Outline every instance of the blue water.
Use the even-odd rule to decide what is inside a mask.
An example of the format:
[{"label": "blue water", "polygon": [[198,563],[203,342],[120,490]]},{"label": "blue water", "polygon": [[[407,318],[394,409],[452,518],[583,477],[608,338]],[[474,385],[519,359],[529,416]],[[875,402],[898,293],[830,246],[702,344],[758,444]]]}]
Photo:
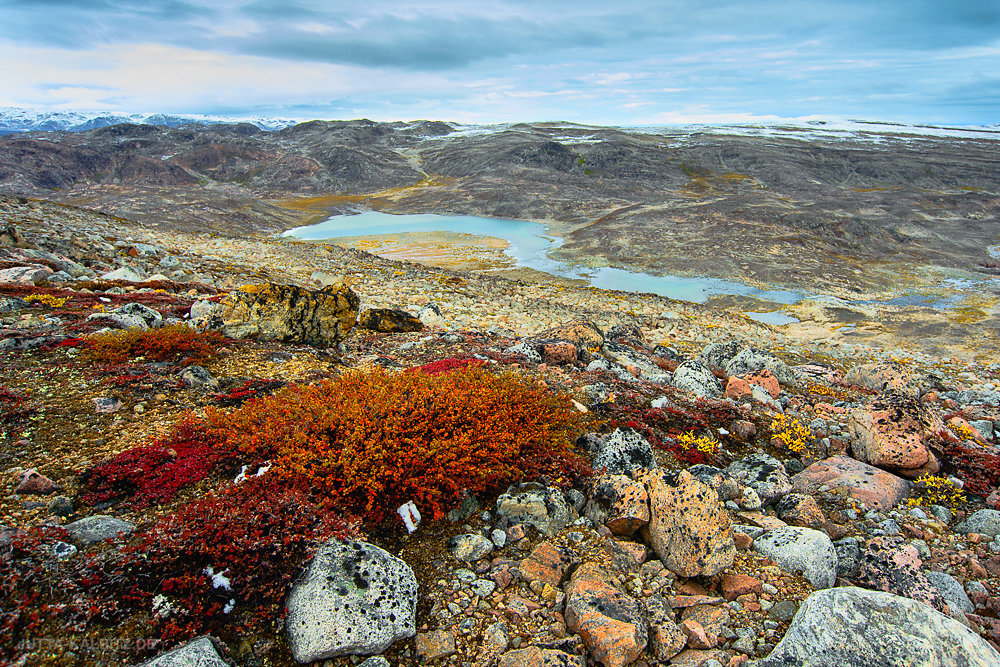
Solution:
[{"label": "blue water", "polygon": [[441,231],[473,234],[503,238],[510,244],[506,252],[521,266],[572,279],[581,279],[598,288],[659,295],[675,299],[701,303],[714,295],[749,296],[784,304],[793,304],[802,300],[805,295],[795,291],[758,289],[744,284],[713,278],[692,278],[676,276],[660,276],[608,267],[596,268],[583,267],[550,257],[548,253],[562,244],[562,239],[550,234],[544,224],[517,220],[428,214],[394,215],[376,212],[363,212],[359,214],[334,216],[319,224],[287,230],[283,235],[304,240],[333,240],[342,237]]}]

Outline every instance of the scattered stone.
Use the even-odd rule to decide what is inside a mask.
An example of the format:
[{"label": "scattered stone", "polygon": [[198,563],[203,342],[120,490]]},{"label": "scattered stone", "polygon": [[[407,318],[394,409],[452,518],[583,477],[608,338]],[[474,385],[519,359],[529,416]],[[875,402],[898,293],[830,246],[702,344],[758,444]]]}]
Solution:
[{"label": "scattered stone", "polygon": [[674,372],[670,383],[676,388],[691,394],[696,397],[704,397],[715,398],[721,394],[722,388],[719,381],[708,367],[694,360],[690,360],[681,364]]},{"label": "scattered stone", "polygon": [[816,591],[804,601],[783,638],[769,655],[756,663],[757,667],[786,667],[790,665],[805,667],[888,665],[947,665],[957,667],[971,667],[1000,664],[1000,654],[967,627],[921,603],[882,592],[850,587]]},{"label": "scattered stone", "polygon": [[125,266],[115,270],[104,274],[100,276],[100,280],[111,281],[142,282],[146,276],[134,268]]},{"label": "scattered stone", "polygon": [[112,397],[99,397],[91,399],[95,406],[96,413],[101,414],[111,414],[119,411],[122,407],[122,403],[118,398]]},{"label": "scattered stone", "polygon": [[776,513],[780,519],[791,525],[820,529],[824,526],[826,521],[823,513],[816,500],[812,496],[799,493],[791,493],[779,499],[775,506]]},{"label": "scattered stone", "polygon": [[794,527],[787,527],[774,530],[755,538],[753,545],[754,550],[774,561],[782,570],[794,574],[802,574],[815,588],[820,589],[832,587],[836,581],[837,571],[837,553],[830,539],[825,533],[808,528]]},{"label": "scattered stone", "polygon": [[497,516],[506,517],[511,524],[523,523],[530,525],[546,535],[551,535],[564,527],[577,518],[574,511],[567,503],[562,493],[559,489],[532,482],[512,485],[506,492],[498,497],[496,507]]},{"label": "scattered stone", "polygon": [[861,553],[857,582],[864,587],[883,591],[922,602],[943,611],[945,606],[945,600],[921,570],[922,562],[916,548],[909,544],[898,544],[898,540],[890,537],[875,537],[867,543]]},{"label": "scattered stone", "polygon": [[105,515],[92,515],[66,525],[65,529],[72,539],[86,546],[115,537],[120,534],[129,535],[135,530],[135,525],[127,521]]},{"label": "scattered stone", "polygon": [[207,636],[195,639],[142,664],[140,667],[230,667],[230,663],[222,659],[217,650],[213,639]]},{"label": "scattered stone", "polygon": [[944,572],[930,571],[925,575],[944,600],[947,602],[951,611],[958,611],[962,613],[969,613],[973,612],[975,608],[961,584],[952,576]]},{"label": "scattered stone", "polygon": [[839,455],[815,463],[791,478],[795,491],[811,495],[817,493],[823,486],[833,489],[844,489],[849,497],[865,504],[867,507],[888,510],[909,498],[911,484],[902,478],[846,456]]},{"label": "scattered stone", "polygon": [[714,490],[696,479],[688,472],[667,473],[661,470],[654,470],[640,475],[639,479],[645,484],[650,498],[650,522],[642,531],[646,539],[666,568],[678,575],[686,577],[714,575],[730,567],[735,557],[735,550],[730,519]]},{"label": "scattered stone", "polygon": [[975,533],[987,536],[992,539],[1000,535],[1000,510],[988,509],[983,509],[975,512],[964,521],[955,526],[955,532],[964,534]]},{"label": "scattered stone", "polygon": [[741,483],[754,489],[760,498],[764,505],[771,505],[778,499],[791,491],[793,487],[790,479],[780,461],[766,454],[759,453],[751,455],[733,463],[726,470],[727,474]]},{"label": "scattered stone", "polygon": [[638,433],[630,429],[617,428],[601,442],[593,463],[594,470],[604,469],[609,473],[618,475],[625,474],[637,469],[647,469],[655,466],[655,456],[651,444]]},{"label": "scattered stone", "polygon": [[745,574],[731,573],[723,577],[721,584],[721,591],[726,600],[732,601],[741,596],[752,593],[758,594],[762,592],[762,582],[758,579]]},{"label": "scattered stone", "polygon": [[494,546],[492,541],[478,534],[462,534],[450,538],[447,542],[447,546],[453,557],[459,560],[467,562],[474,562],[480,559],[492,551]]},{"label": "scattered stone", "polygon": [[74,506],[72,500],[65,496],[57,496],[48,503],[47,509],[50,513],[56,516],[63,517],[67,517],[73,514],[74,510]]},{"label": "scattered stone", "polygon": [[32,468],[25,471],[20,475],[14,493],[28,495],[49,495],[61,489],[61,486],[46,476],[41,474],[36,469]]},{"label": "scattered stone", "polygon": [[455,652],[455,639],[451,632],[444,630],[436,630],[417,634],[415,640],[416,651],[421,660],[433,660],[451,655]]},{"label": "scattered stone", "polygon": [[586,667],[586,662],[583,657],[552,649],[544,649],[537,646],[531,646],[526,648],[510,651],[501,656],[498,663],[498,667]]},{"label": "scattered stone", "polygon": [[554,587],[560,586],[564,575],[567,570],[574,562],[573,558],[564,550],[558,548],[548,541],[540,543],[529,556],[521,561],[519,567],[522,578],[529,582],[539,581],[542,585],[547,584]]},{"label": "scattered stone", "polygon": [[748,347],[742,350],[726,364],[725,369],[726,375],[739,377],[759,374],[762,370],[767,370],[781,383],[789,385],[795,383],[796,379],[794,373],[786,363],[776,357],[765,352]]},{"label": "scattered stone", "polygon": [[417,582],[412,570],[405,562],[371,544],[333,539],[321,545],[301,580],[294,585],[286,600],[286,629],[293,656],[300,664],[343,655],[371,655],[383,652],[394,642],[414,636],[417,595]]},{"label": "scattered stone", "polygon": [[606,667],[623,667],[635,661],[645,648],[648,640],[648,632],[645,618],[639,605],[635,599],[619,590],[614,579],[594,564],[588,563],[578,567],[566,589],[566,627],[572,632],[579,633],[592,657]]}]

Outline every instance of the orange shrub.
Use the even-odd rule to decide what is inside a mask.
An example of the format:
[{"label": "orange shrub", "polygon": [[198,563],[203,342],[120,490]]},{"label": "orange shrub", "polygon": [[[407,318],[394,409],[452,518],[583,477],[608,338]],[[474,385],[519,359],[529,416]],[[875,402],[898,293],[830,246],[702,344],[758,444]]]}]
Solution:
[{"label": "orange shrub", "polygon": [[437,518],[459,501],[464,488],[477,494],[526,475],[555,474],[579,470],[580,462],[570,449],[581,420],[567,396],[537,387],[513,374],[495,375],[477,367],[440,375],[417,373],[394,374],[381,370],[364,373],[354,372],[316,385],[289,387],[273,395],[250,401],[230,414],[211,409],[207,414],[208,431],[224,445],[242,452],[252,461],[270,460],[278,473],[307,483],[332,503],[376,520],[410,499]]},{"label": "orange shrub", "polygon": [[182,362],[186,364],[199,364],[209,360],[217,354],[217,349],[226,339],[216,331],[202,333],[183,325],[173,325],[155,329],[130,329],[99,334],[87,338],[83,341],[84,351],[87,356],[96,361],[108,363],[124,363],[138,357],[143,357],[149,361]]}]

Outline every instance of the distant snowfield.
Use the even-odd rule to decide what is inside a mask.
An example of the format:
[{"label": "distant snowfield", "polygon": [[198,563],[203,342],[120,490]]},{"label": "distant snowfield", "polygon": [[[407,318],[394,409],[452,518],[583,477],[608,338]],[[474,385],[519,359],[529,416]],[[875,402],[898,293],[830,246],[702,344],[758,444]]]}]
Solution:
[{"label": "distant snowfield", "polygon": [[[755,136],[773,136],[827,141],[844,140],[876,142],[903,136],[1000,140],[1000,124],[984,126],[963,126],[932,124],[911,124],[891,122],[808,117],[800,119],[779,119],[748,123],[691,123],[642,126],[603,126],[562,122],[476,124],[449,123],[455,130],[449,137],[476,136],[506,131],[550,132],[552,140],[570,144],[601,142],[600,131],[612,129],[634,133],[663,135],[678,139],[701,133]],[[306,120],[264,116],[241,116],[83,111],[52,111],[7,107],[0,107],[0,134],[40,131],[84,131],[119,123],[150,124],[175,126],[192,123],[211,124],[247,122],[267,131],[279,130]]]}]

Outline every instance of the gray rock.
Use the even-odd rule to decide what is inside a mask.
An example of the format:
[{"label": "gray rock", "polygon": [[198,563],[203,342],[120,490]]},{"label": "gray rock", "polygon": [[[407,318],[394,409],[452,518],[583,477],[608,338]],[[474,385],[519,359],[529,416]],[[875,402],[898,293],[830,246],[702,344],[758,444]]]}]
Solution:
[{"label": "gray rock", "polygon": [[435,302],[431,301],[421,307],[417,314],[417,318],[426,326],[431,327],[445,327],[446,321],[439,306]]},{"label": "gray rock", "polygon": [[751,348],[745,348],[725,365],[725,373],[730,376],[741,376],[767,369],[783,384],[794,384],[796,380],[795,374],[785,362],[765,352]]},{"label": "gray rock", "polygon": [[94,313],[86,317],[85,321],[89,322],[94,321],[100,322],[117,329],[133,329],[131,328],[145,329],[149,328],[144,319],[140,317],[114,312],[106,312],[104,313]]},{"label": "gray rock", "polygon": [[345,655],[371,655],[381,653],[395,642],[415,635],[415,617],[417,598],[417,582],[412,570],[405,562],[371,544],[333,539],[321,545],[301,580],[294,585],[286,600],[287,611],[286,630],[293,656],[300,664]]},{"label": "gray rock", "polygon": [[219,329],[223,327],[223,321],[221,315],[221,306],[217,303],[205,300],[194,302],[191,307],[189,313],[189,321],[190,325],[200,330]]},{"label": "gray rock", "polygon": [[79,551],[76,546],[60,541],[52,545],[52,554],[58,559],[63,560],[71,557]]},{"label": "gray rock", "polygon": [[576,513],[568,504],[559,489],[546,486],[531,482],[512,486],[497,498],[496,515],[506,517],[511,524],[522,523],[531,525],[544,534],[551,535],[563,528],[577,518]]},{"label": "gray rock", "polygon": [[228,667],[231,665],[220,657],[212,640],[208,637],[200,637],[191,641],[140,665],[140,667]]},{"label": "gray rock", "polygon": [[707,397],[714,398],[719,396],[722,392],[722,386],[710,369],[697,361],[691,360],[683,363],[676,369],[672,376],[671,383],[676,388],[699,397]]},{"label": "gray rock", "polygon": [[941,505],[935,504],[930,506],[930,512],[937,520],[947,525],[952,521],[953,515],[950,509]]},{"label": "gray rock", "polygon": [[505,531],[498,529],[493,529],[491,532],[491,540],[496,548],[502,548],[506,545],[507,539],[507,535]]},{"label": "gray rock", "polygon": [[209,371],[198,365],[192,365],[185,368],[181,374],[181,380],[189,387],[202,389],[205,391],[218,392],[220,388],[219,382]]},{"label": "gray rock", "polygon": [[773,560],[781,569],[794,574],[800,573],[818,589],[829,588],[835,584],[837,574],[838,554],[829,537],[823,532],[807,528],[795,527],[782,527],[769,532],[754,539],[753,550]]},{"label": "gray rock", "polygon": [[121,533],[129,536],[135,529],[135,524],[113,517],[105,515],[92,515],[66,525],[65,529],[72,539],[84,545],[91,544],[112,538]]},{"label": "gray rock", "polygon": [[632,366],[638,369],[642,380],[662,384],[668,382],[670,378],[670,374],[651,362],[648,358],[629,347],[612,342],[605,342],[602,351],[604,355],[623,366]]},{"label": "gray rock", "polygon": [[1000,511],[991,509],[983,509],[975,512],[964,521],[955,526],[955,532],[966,534],[973,533],[988,535],[991,539],[996,537],[1000,532]]},{"label": "gray rock", "polygon": [[714,343],[706,346],[698,356],[696,361],[710,368],[715,368],[724,369],[731,359],[733,359],[739,352],[745,348],[745,343],[738,341],[732,341],[724,343]]},{"label": "gray rock", "polygon": [[160,259],[158,266],[166,270],[175,270],[181,266],[181,261],[177,258],[171,255],[166,255]]},{"label": "gray rock", "polygon": [[542,358],[533,343],[529,341],[522,341],[505,349],[504,354],[520,356],[529,362],[538,364],[542,362]]},{"label": "gray rock", "polygon": [[447,519],[452,523],[457,523],[465,520],[477,514],[482,510],[482,506],[476,497],[470,494],[466,494],[458,507],[448,512]]},{"label": "gray rock", "polygon": [[648,469],[654,467],[656,463],[652,445],[639,434],[632,430],[619,428],[605,438],[600,445],[593,463],[594,469],[606,468],[609,474],[626,474],[637,469]]},{"label": "gray rock", "polygon": [[849,580],[855,579],[859,573],[861,550],[858,540],[854,537],[846,537],[834,543],[838,559],[837,568],[837,576]]},{"label": "gray rock", "polygon": [[119,411],[122,407],[122,403],[117,397],[96,397],[91,399],[95,406],[95,412],[99,414],[111,414]]},{"label": "gray rock", "polygon": [[63,283],[72,281],[73,277],[65,271],[58,271],[53,273],[46,278],[46,283]]},{"label": "gray rock", "polygon": [[65,496],[57,496],[49,501],[47,509],[52,514],[56,516],[65,517],[69,516],[73,513],[74,509],[73,503],[71,499]]},{"label": "gray rock", "polygon": [[382,656],[375,656],[367,659],[358,665],[358,667],[390,667],[390,664],[388,660]]},{"label": "gray rock", "polygon": [[774,603],[767,613],[768,617],[774,621],[783,622],[790,621],[794,616],[798,609],[798,605],[795,600],[781,600]]},{"label": "gray rock", "polygon": [[921,603],[882,592],[849,587],[814,592],[804,601],[785,635],[768,657],[750,664],[756,667],[870,667],[874,666],[897,667],[912,665],[944,667],[980,667],[1000,664],[1000,655],[984,640],[968,628]]},{"label": "gray rock", "polygon": [[765,505],[770,505],[793,490],[793,485],[781,462],[775,458],[763,453],[758,453],[735,462],[726,469],[727,474],[744,485],[753,488]]},{"label": "gray rock", "polygon": [[733,478],[725,471],[713,466],[701,464],[688,467],[687,471],[700,481],[708,485],[716,491],[721,501],[725,502],[742,498],[742,493],[739,482]]},{"label": "gray rock", "polygon": [[134,268],[125,266],[100,276],[101,280],[110,281],[118,281],[141,282],[144,280],[144,275]]},{"label": "gray rock", "polygon": [[480,559],[492,551],[494,547],[492,541],[478,534],[461,534],[450,538],[447,542],[447,546],[452,555],[459,560],[467,562],[474,562]]},{"label": "gray rock", "polygon": [[992,440],[995,436],[993,421],[986,419],[978,420],[970,421],[969,424],[978,430],[981,435],[987,440]]},{"label": "gray rock", "polygon": [[974,606],[960,583],[952,576],[943,572],[931,571],[926,573],[926,577],[946,601],[952,611],[960,611],[964,613],[970,613],[974,611]]},{"label": "gray rock", "polygon": [[115,313],[130,317],[137,317],[141,319],[145,322],[146,326],[152,328],[158,325],[162,320],[161,314],[157,311],[149,307],[139,303],[129,303],[121,306],[114,311]]},{"label": "gray rock", "polygon": [[30,304],[24,300],[14,297],[0,296],[0,313],[12,312],[28,308]]}]

